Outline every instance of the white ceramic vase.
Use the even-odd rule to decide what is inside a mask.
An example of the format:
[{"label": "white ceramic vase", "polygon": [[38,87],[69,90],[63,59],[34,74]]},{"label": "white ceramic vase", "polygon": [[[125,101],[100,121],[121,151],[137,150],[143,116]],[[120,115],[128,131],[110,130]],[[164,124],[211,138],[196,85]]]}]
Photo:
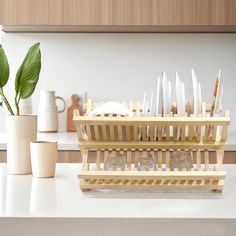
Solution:
[{"label": "white ceramic vase", "polygon": [[[41,132],[57,132],[58,130],[58,113],[60,113],[64,112],[66,108],[66,104],[63,98],[56,96],[55,95],[55,91],[41,91],[40,94],[40,100],[38,108],[38,131]],[[60,100],[63,104],[63,108],[62,110],[58,110],[56,103],[56,100]]]},{"label": "white ceramic vase", "polygon": [[33,115],[22,115],[18,116],[8,116],[7,119],[7,158],[8,174],[17,174],[21,175],[26,174],[30,174],[32,173],[30,153],[30,142],[37,140],[37,116]]},{"label": "white ceramic vase", "polygon": [[42,178],[53,177],[55,173],[56,164],[57,156],[57,142],[36,141],[35,142],[31,142],[30,146],[31,156],[32,168],[33,176],[35,177]]}]

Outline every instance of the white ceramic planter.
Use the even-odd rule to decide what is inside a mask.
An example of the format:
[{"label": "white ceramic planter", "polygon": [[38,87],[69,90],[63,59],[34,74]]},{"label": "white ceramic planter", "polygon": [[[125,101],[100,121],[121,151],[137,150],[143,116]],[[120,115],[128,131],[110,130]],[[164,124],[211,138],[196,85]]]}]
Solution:
[{"label": "white ceramic planter", "polygon": [[35,142],[31,142],[30,146],[31,156],[32,168],[33,176],[35,177],[44,178],[49,177],[53,177],[55,173],[56,162],[57,158],[57,142],[51,142],[37,141]]},{"label": "white ceramic planter", "polygon": [[7,154],[8,174],[30,174],[32,173],[30,153],[30,142],[37,140],[37,116],[31,115],[25,115],[21,116],[7,116],[7,140],[8,138],[7,147]]}]

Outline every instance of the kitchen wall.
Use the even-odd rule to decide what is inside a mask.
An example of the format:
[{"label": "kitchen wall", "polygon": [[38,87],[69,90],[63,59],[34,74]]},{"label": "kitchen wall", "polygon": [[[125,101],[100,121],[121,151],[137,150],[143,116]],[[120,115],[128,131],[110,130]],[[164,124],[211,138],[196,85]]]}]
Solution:
[{"label": "kitchen wall", "polygon": [[[235,103],[236,93],[235,89],[236,61],[236,34],[139,34],[77,34],[73,33],[69,34],[27,33],[3,33],[3,44],[7,53],[11,67],[11,81],[6,88],[6,92],[9,96],[13,96],[14,92],[12,87],[15,74],[28,48],[37,41],[41,42],[42,58],[42,66],[41,77],[36,92],[33,97],[34,110],[36,113],[39,96],[39,91],[43,89],[51,90],[55,90],[57,94],[65,98],[68,104],[70,103],[70,94],[75,93],[82,95],[87,91],[92,98],[98,100],[116,100],[121,101],[125,100],[140,101],[145,90],[149,92],[154,88],[157,75],[160,75],[162,70],[166,71],[168,79],[174,82],[175,78],[175,70],[179,72],[181,78],[186,84],[187,99],[192,101],[192,92],[190,68],[195,68],[198,78],[202,85],[203,101],[211,102],[215,79],[220,67],[222,72],[222,78],[224,85],[224,107],[231,111],[232,120],[231,131],[236,131],[236,108]],[[5,114],[4,110],[0,108],[0,131],[5,131]],[[60,130],[65,131],[66,115],[65,113],[60,116]],[[173,92],[173,100],[175,100],[175,92]]]},{"label": "kitchen wall", "polygon": [[[0,96],[0,132],[4,130],[5,130],[5,113],[3,111],[2,105],[3,106],[2,102],[2,98]],[[0,25],[0,44],[2,44],[2,37],[3,31],[2,33],[2,28]]]}]

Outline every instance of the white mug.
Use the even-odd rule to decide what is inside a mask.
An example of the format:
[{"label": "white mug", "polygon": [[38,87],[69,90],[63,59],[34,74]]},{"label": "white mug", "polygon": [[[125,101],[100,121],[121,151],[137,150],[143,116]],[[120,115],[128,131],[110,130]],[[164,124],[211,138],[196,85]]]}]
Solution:
[{"label": "white mug", "polygon": [[[40,94],[40,100],[38,108],[38,131],[41,132],[57,132],[58,130],[58,113],[60,113],[64,112],[66,108],[66,104],[64,99],[55,95],[55,91],[41,91]],[[56,101],[57,99],[62,101],[64,105],[62,110],[58,110],[57,108]]]},{"label": "white mug", "polygon": [[34,177],[44,178],[47,177],[53,177],[55,173],[56,164],[57,156],[57,142],[37,141],[30,143],[31,162],[32,166],[32,172]]}]

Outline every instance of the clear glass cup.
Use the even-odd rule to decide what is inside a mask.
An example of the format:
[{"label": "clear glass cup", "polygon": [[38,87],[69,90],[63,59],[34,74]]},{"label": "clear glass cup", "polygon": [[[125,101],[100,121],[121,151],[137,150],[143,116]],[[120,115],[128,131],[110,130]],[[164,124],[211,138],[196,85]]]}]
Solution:
[{"label": "clear glass cup", "polygon": [[170,170],[173,171],[176,169],[181,170],[185,169],[187,170],[191,170],[192,167],[193,169],[193,160],[192,153],[188,151],[175,151],[173,155],[170,160]]},{"label": "clear glass cup", "polygon": [[135,165],[138,171],[147,171],[154,170],[154,165],[155,165],[153,156],[149,153],[142,153],[142,155],[141,153],[136,161]]},{"label": "clear glass cup", "polygon": [[125,156],[121,154],[112,154],[108,156],[105,161],[104,166],[104,170],[109,171],[120,171],[118,170],[124,171],[125,169]]}]

